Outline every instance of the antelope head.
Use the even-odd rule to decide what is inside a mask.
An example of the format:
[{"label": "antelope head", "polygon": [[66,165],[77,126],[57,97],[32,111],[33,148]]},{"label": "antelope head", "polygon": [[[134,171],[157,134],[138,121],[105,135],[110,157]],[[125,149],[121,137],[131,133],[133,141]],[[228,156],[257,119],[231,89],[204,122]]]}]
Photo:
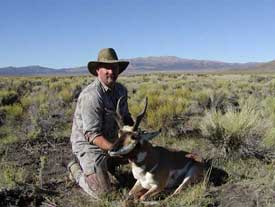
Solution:
[{"label": "antelope head", "polygon": [[118,133],[118,138],[114,145],[113,149],[108,152],[110,156],[123,156],[128,154],[132,152],[140,142],[142,145],[142,142],[148,141],[157,136],[160,132],[160,130],[155,132],[146,132],[139,130],[139,126],[146,112],[148,103],[148,98],[146,97],[145,101],[145,105],[143,109],[139,115],[137,116],[133,126],[124,125],[122,117],[119,110],[120,102],[126,97],[124,96],[119,99],[117,104],[116,111],[114,114],[116,122],[117,122],[119,128]]}]

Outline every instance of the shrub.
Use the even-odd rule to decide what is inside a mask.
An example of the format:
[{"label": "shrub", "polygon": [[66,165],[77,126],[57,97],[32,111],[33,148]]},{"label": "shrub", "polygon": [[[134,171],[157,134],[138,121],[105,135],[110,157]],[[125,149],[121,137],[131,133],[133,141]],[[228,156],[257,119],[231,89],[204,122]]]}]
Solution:
[{"label": "shrub", "polygon": [[0,144],[7,145],[5,144],[10,144],[14,143],[18,141],[18,136],[15,135],[10,132],[4,136],[3,135],[0,139]]},{"label": "shrub", "polygon": [[147,127],[154,128],[165,127],[175,116],[179,116],[184,113],[187,107],[188,103],[188,99],[191,95],[190,90],[185,88],[181,89],[172,89],[170,85],[164,84],[159,85],[161,86],[149,84],[142,84],[140,88],[136,94],[135,93],[134,99],[129,99],[130,110],[133,116],[136,116],[141,111],[143,107],[142,101],[147,95],[148,99],[148,108],[145,121]]},{"label": "shrub", "polygon": [[22,168],[19,168],[13,165],[3,164],[1,164],[0,167],[0,178],[1,176],[0,184],[0,188],[2,187],[6,188],[9,187],[13,187],[17,184],[20,183],[24,183],[26,179],[27,175],[26,170]]},{"label": "shrub", "polygon": [[6,111],[2,108],[0,108],[0,127],[5,124],[6,118]]},{"label": "shrub", "polygon": [[228,155],[239,150],[243,147],[245,147],[249,144],[258,144],[257,140],[261,140],[265,137],[266,133],[270,126],[266,120],[265,121],[261,115],[261,112],[257,106],[257,104],[254,99],[251,98],[246,101],[242,100],[241,103],[241,110],[236,110],[230,107],[227,111],[223,114],[215,109],[210,110],[206,113],[205,117],[203,117],[199,127],[203,136],[210,140],[216,147],[222,150],[223,155],[227,156]]},{"label": "shrub", "polygon": [[65,103],[70,103],[72,100],[72,90],[70,88],[66,88],[64,87],[57,95],[57,97],[61,98]]},{"label": "shrub", "polygon": [[63,87],[64,89],[65,87],[65,86],[64,82],[60,80],[61,81],[54,81],[50,83],[49,88],[49,89],[54,91],[57,92],[61,91]]},{"label": "shrub", "polygon": [[18,96],[17,92],[13,91],[0,91],[0,105],[9,105],[13,104],[17,102],[19,97]]},{"label": "shrub", "polygon": [[6,113],[7,118],[11,119],[12,120],[17,120],[21,118],[23,114],[23,109],[21,105],[19,104],[16,104],[12,105],[4,106],[3,109]]},{"label": "shrub", "polygon": [[22,125],[25,130],[25,133],[28,137],[33,139],[38,138],[57,138],[63,135],[68,134],[67,129],[71,127],[67,122],[71,122],[71,118],[73,111],[72,113],[71,107],[67,107],[61,97],[56,98],[56,96],[49,91],[49,96],[46,102],[42,100],[46,97],[44,96],[37,96],[38,98],[31,104],[26,113],[28,114],[27,119],[23,121]]},{"label": "shrub", "polygon": [[26,95],[22,97],[20,101],[23,108],[24,109],[28,109],[32,103],[33,101],[33,97],[28,95]]},{"label": "shrub", "polygon": [[16,91],[20,97],[25,95],[31,92],[32,90],[32,84],[30,80],[26,80],[22,79],[24,80],[18,80],[17,86],[16,87]]},{"label": "shrub", "polygon": [[265,136],[264,140],[264,144],[268,147],[270,148],[271,147],[275,147],[275,128],[273,128],[271,129],[267,132],[266,138]]},{"label": "shrub", "polygon": [[222,89],[218,90],[209,90],[207,91],[208,95],[209,96],[208,101],[204,107],[208,109],[214,109],[218,111],[225,112],[226,108],[238,106],[237,98],[233,96],[229,96],[229,94]]},{"label": "shrub", "polygon": [[200,91],[192,94],[193,97],[192,98],[199,104],[197,105],[204,107],[202,108],[206,108],[208,106],[209,102],[209,92],[206,90],[202,90],[204,91]]},{"label": "shrub", "polygon": [[263,101],[264,107],[266,114],[267,117],[270,117],[273,123],[274,128],[275,126],[275,98],[273,97],[269,97],[267,98]]}]

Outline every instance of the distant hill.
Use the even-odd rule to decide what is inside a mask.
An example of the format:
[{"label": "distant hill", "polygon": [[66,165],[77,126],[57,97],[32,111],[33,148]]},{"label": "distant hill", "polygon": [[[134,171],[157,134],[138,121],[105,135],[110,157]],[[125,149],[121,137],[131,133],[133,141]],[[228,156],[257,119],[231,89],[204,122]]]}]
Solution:
[{"label": "distant hill", "polygon": [[261,71],[270,72],[275,72],[275,60],[272,61],[264,64],[263,64],[257,67],[257,68],[263,70]]},{"label": "distant hill", "polygon": [[[141,73],[163,71],[186,71],[190,72],[207,71],[221,71],[232,68],[239,69],[249,68],[258,66],[260,63],[229,63],[217,61],[199,60],[179,58],[174,56],[167,56],[155,57],[143,57],[128,59],[130,62],[129,68],[123,74]],[[24,67],[8,67],[0,68],[0,76],[23,76],[58,75],[72,75],[89,74],[86,66],[70,68],[56,69],[38,66],[26,66]]]},{"label": "distant hill", "polygon": [[8,67],[0,68],[0,75],[21,76],[30,76],[38,74],[49,74],[57,72],[57,70],[51,68],[43,67],[36,65],[32,65],[34,66],[16,67],[11,67],[13,66]]},{"label": "distant hill", "polygon": [[180,58],[173,56],[162,56],[160,57],[150,57],[142,58],[144,57],[130,59],[131,64],[130,65],[130,69],[137,71],[194,71],[217,70],[223,70],[231,68],[246,68],[257,65],[259,63],[243,63],[245,64],[237,63],[229,63],[217,61],[201,60],[188,59]]},{"label": "distant hill", "polygon": [[246,72],[275,72],[275,60],[265,63],[260,64],[255,66],[256,67],[251,67],[244,69],[243,69],[239,71]]}]

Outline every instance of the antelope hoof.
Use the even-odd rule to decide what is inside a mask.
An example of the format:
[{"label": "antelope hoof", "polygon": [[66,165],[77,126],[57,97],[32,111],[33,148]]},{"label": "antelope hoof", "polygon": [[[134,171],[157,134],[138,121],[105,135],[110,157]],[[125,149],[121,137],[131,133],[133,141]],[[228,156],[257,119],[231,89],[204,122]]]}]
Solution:
[{"label": "antelope hoof", "polygon": [[142,196],[138,199],[141,201],[145,201],[147,197],[146,196]]}]

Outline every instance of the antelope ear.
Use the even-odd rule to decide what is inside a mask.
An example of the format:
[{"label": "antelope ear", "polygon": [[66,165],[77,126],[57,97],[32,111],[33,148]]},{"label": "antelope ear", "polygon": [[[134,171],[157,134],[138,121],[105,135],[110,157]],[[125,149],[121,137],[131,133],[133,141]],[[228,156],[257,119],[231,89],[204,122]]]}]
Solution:
[{"label": "antelope ear", "polygon": [[161,128],[160,130],[153,132],[145,132],[140,135],[141,137],[141,141],[148,141],[159,135],[161,131]]}]

